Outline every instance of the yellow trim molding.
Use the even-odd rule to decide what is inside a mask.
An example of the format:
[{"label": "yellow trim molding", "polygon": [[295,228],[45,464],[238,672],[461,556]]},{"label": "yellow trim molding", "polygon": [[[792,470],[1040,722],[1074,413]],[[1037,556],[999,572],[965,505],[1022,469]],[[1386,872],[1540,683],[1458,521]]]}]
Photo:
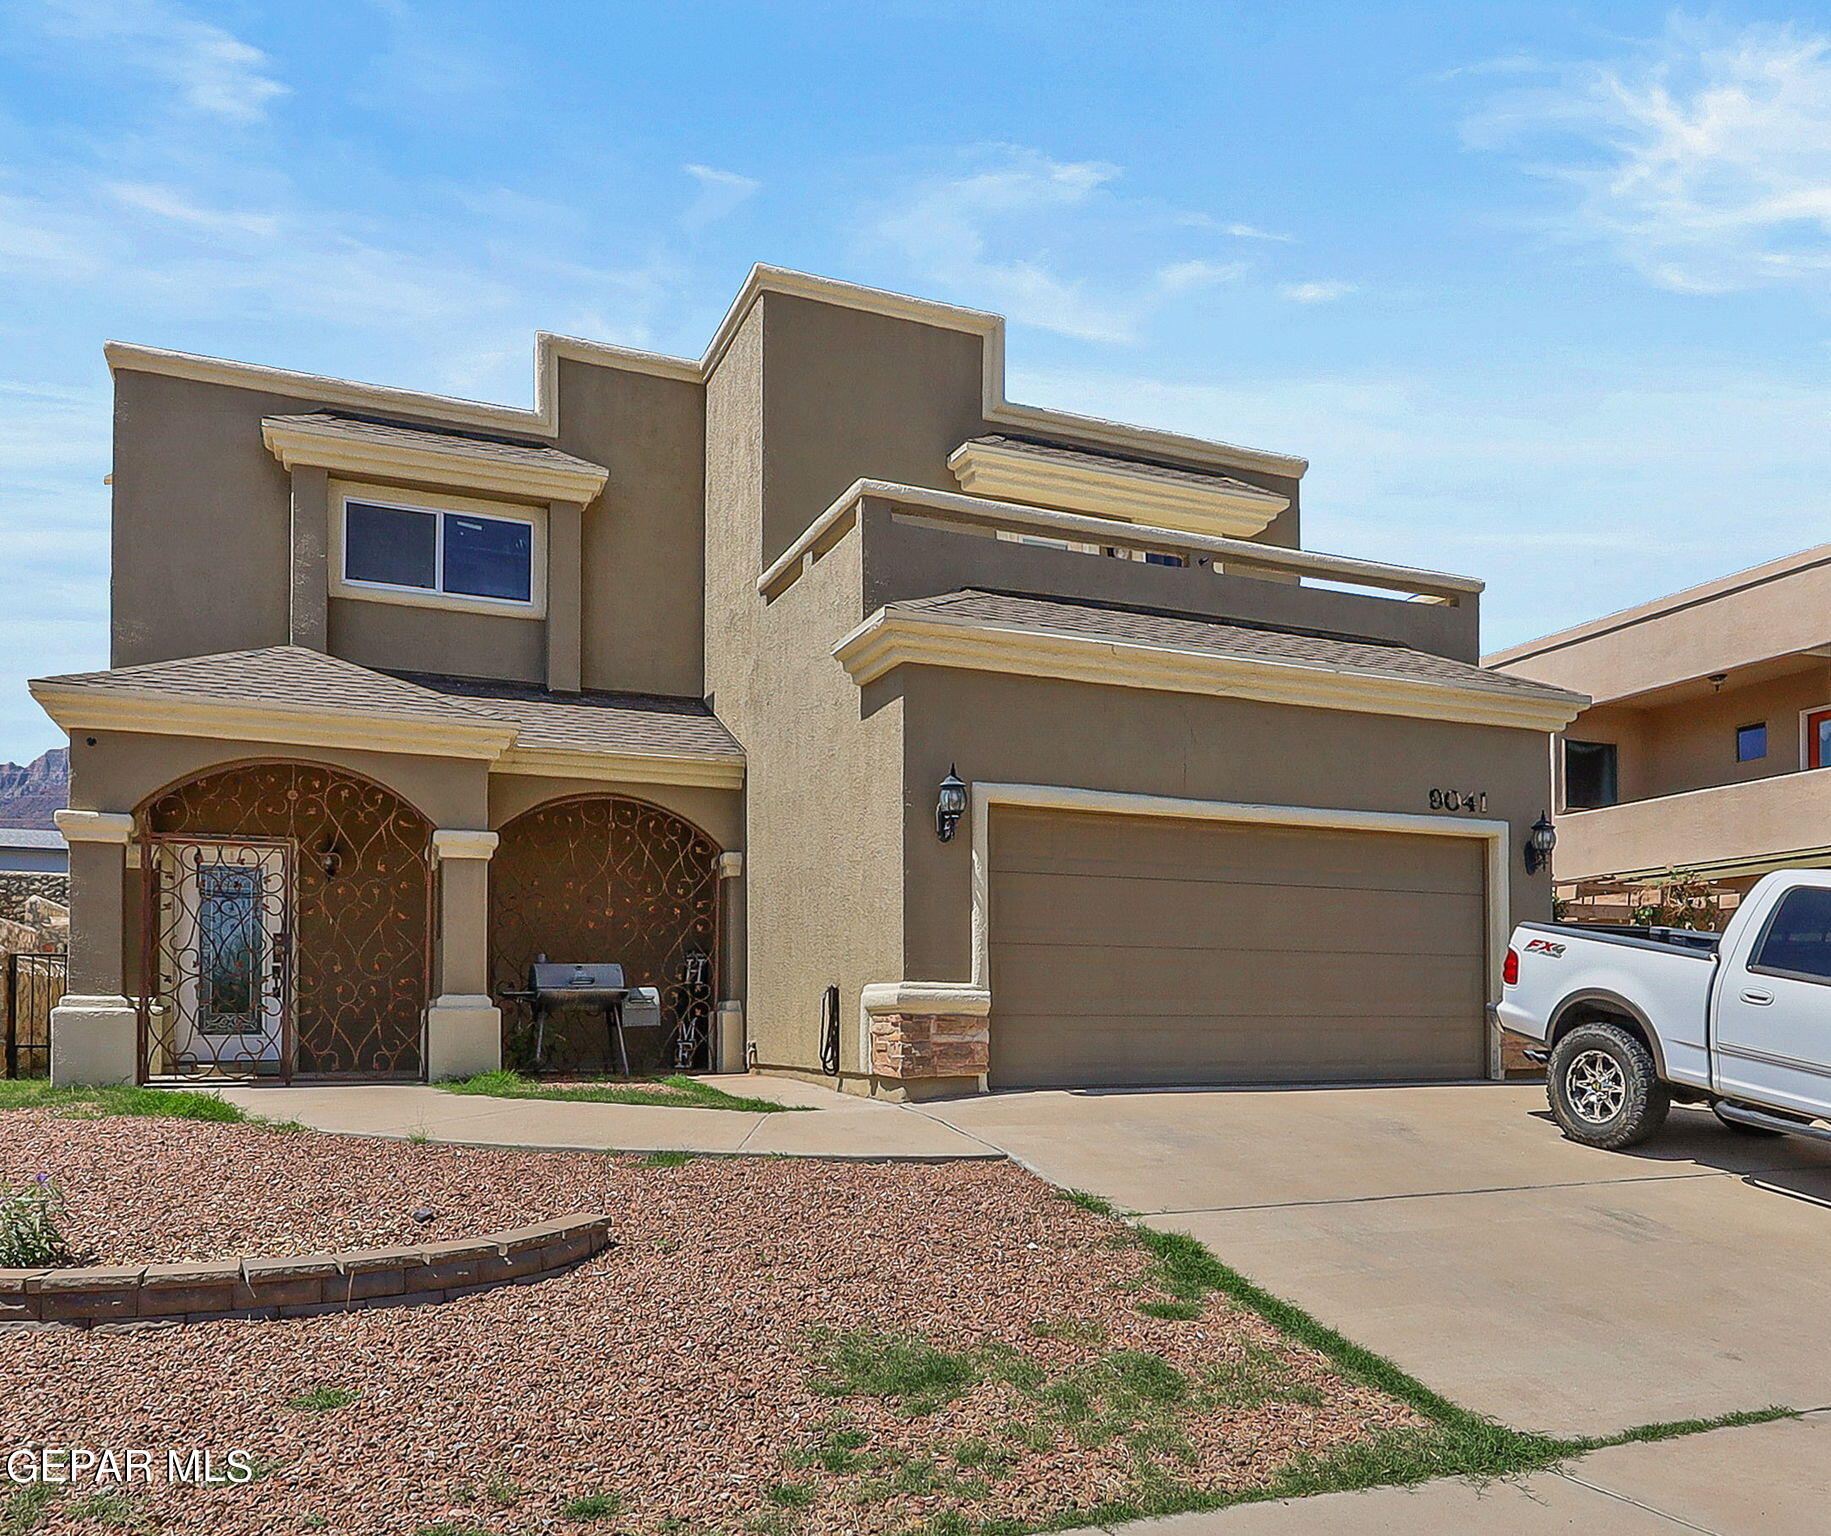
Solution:
[{"label": "yellow trim molding", "polygon": [[339,429],[333,420],[320,425],[264,418],[262,425],[263,442],[285,468],[321,467],[341,476],[434,484],[472,492],[496,493],[542,502],[556,500],[586,504],[596,498],[608,478],[608,469],[597,465],[531,462],[505,459],[485,445],[456,438],[410,444],[378,441]]},{"label": "yellow trim molding", "polygon": [[741,789],[745,776],[745,759],[735,755],[708,755],[593,752],[517,746],[505,751],[492,767],[493,772],[591,780],[595,782],[640,783],[723,789]]},{"label": "yellow trim molding", "polygon": [[484,829],[438,828],[432,832],[431,845],[435,857],[440,860],[461,859],[487,860],[492,857],[500,841],[498,833]]},{"label": "yellow trim molding", "polygon": [[881,610],[842,638],[832,653],[861,687],[901,665],[926,665],[1054,678],[1107,685],[1237,698],[1299,707],[1322,708],[1551,732],[1567,726],[1586,702],[1574,696],[1520,695],[1303,663],[1277,661],[1053,631],[998,626]]},{"label": "yellow trim molding", "polygon": [[340,405],[407,414],[432,424],[469,425],[555,437],[558,431],[558,374],[562,359],[701,385],[715,368],[752,307],[766,293],[778,293],[982,336],[982,412],[987,422],[1144,452],[1157,451],[1218,468],[1244,468],[1299,479],[1308,466],[1303,458],[1011,402],[1005,398],[1005,320],[1000,316],[766,265],[754,266],[701,359],[696,361],[543,332],[536,335],[534,408],[526,409],[352,381],[114,341],[103,349],[111,370],[139,371],[282,395],[307,403]]},{"label": "yellow trim molding", "polygon": [[68,688],[36,681],[28,685],[34,698],[64,731],[117,730],[160,735],[181,735],[300,746],[328,746],[494,761],[517,734],[512,726],[479,718],[475,725],[445,716],[419,716],[411,713],[359,714],[274,703],[256,704],[168,692],[117,690],[95,685]]},{"label": "yellow trim molding", "polygon": [[990,498],[1029,503],[1123,521],[1226,537],[1252,537],[1290,506],[1290,498],[1243,485],[1204,484],[1152,473],[1149,468],[1111,459],[1102,463],[1070,461],[1008,444],[969,441],[953,452],[948,461],[964,493]]},{"label": "yellow trim molding", "polygon": [[[1499,965],[1511,932],[1508,856],[1512,830],[1506,821],[1448,816],[1179,798],[1062,786],[984,782],[971,785],[971,944],[973,988],[990,990],[991,911],[990,851],[991,811],[1000,806],[1062,811],[1352,831],[1391,832],[1476,839],[1484,844],[1487,967],[1490,1001],[1498,995]],[[1490,1020],[1488,1035],[1488,1076],[1502,1077],[1499,1026]]]},{"label": "yellow trim molding", "polygon": [[55,825],[67,843],[88,842],[124,844],[131,840],[135,828],[132,814],[89,810],[59,809],[54,812]]}]

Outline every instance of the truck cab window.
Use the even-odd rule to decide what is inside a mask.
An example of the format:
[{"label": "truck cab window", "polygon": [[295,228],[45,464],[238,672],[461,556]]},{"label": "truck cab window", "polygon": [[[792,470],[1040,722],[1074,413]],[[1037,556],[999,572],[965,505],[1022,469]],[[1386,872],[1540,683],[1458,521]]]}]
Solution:
[{"label": "truck cab window", "polygon": [[1611,806],[1617,803],[1617,746],[1613,743],[1586,742],[1566,739],[1564,743],[1565,803],[1567,809],[1580,810]]},{"label": "truck cab window", "polygon": [[1780,902],[1757,947],[1750,970],[1831,983],[1831,888],[1803,887],[1789,892]]}]

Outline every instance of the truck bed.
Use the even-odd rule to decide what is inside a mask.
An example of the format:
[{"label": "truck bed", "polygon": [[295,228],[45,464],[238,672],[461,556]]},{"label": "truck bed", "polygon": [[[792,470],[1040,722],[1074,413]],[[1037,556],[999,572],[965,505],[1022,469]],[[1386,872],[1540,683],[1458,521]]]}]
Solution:
[{"label": "truck bed", "polygon": [[1721,941],[1721,934],[1679,929],[1665,926],[1641,926],[1593,923],[1546,923],[1526,922],[1518,926],[1523,929],[1552,933],[1576,934],[1586,938],[1692,952],[1707,956],[1717,954]]}]

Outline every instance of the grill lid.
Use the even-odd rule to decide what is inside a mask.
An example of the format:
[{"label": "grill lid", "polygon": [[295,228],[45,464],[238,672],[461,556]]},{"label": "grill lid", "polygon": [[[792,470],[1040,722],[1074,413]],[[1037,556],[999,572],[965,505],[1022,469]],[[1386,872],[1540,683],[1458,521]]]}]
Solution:
[{"label": "grill lid", "polygon": [[536,992],[611,991],[626,990],[623,969],[619,963],[565,963],[537,962],[530,967],[528,989]]}]

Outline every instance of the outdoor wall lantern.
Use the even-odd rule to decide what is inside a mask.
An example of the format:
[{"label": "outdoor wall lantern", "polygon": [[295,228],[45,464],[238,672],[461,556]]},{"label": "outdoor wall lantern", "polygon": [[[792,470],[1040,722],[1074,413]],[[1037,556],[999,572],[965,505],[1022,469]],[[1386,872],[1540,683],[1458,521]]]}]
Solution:
[{"label": "outdoor wall lantern", "polygon": [[326,838],[325,843],[318,856],[319,864],[327,880],[335,879],[340,871],[343,857],[335,838]]},{"label": "outdoor wall lantern", "polygon": [[955,767],[951,766],[949,772],[940,783],[936,811],[936,832],[942,842],[952,841],[957,825],[967,808],[966,786],[958,776]]},{"label": "outdoor wall lantern", "polygon": [[1557,841],[1555,828],[1545,812],[1534,824],[1524,848],[1524,863],[1527,874],[1535,874],[1548,864]]}]

